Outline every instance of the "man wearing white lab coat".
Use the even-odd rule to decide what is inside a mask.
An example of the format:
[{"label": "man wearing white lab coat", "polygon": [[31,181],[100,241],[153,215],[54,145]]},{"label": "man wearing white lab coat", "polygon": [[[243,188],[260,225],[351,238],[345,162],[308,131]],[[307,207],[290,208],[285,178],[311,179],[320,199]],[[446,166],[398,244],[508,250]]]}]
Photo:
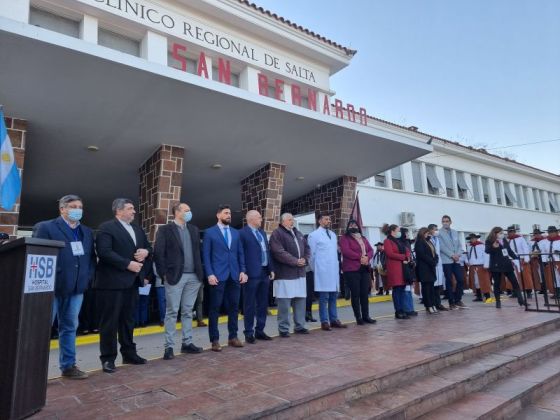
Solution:
[{"label": "man wearing white lab coat", "polygon": [[338,318],[336,305],[339,288],[339,267],[337,245],[337,237],[335,233],[330,230],[331,220],[329,215],[321,215],[318,219],[319,227],[308,236],[308,243],[311,251],[310,262],[310,267],[314,274],[314,279],[315,291],[319,296],[319,312],[321,324],[321,328],[326,331],[330,331],[333,328],[346,328],[346,325],[342,324]]}]

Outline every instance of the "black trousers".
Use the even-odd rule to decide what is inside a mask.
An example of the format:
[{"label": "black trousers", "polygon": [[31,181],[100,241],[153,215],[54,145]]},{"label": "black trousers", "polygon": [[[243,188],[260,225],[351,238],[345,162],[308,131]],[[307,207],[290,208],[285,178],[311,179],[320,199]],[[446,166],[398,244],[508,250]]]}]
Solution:
[{"label": "black trousers", "polygon": [[138,287],[134,286],[128,289],[116,290],[96,290],[97,300],[100,311],[100,358],[102,362],[115,360],[117,355],[117,338],[120,345],[120,352],[124,358],[134,357],[136,354],[136,346],[133,340],[133,333],[135,322],[135,314],[138,298]]},{"label": "black trousers", "polygon": [[513,288],[518,294],[518,296],[521,296],[520,292],[520,288],[516,277],[513,271],[503,273],[501,272],[491,272],[492,277],[493,281],[493,287],[494,295],[496,300],[500,300],[501,286],[501,278],[502,274],[507,277],[511,284]]},{"label": "black trousers", "polygon": [[96,289],[87,289],[84,293],[83,301],[79,315],[79,330],[82,331],[86,330],[90,332],[99,328],[99,311],[97,306],[96,295]]},{"label": "black trousers", "polygon": [[437,305],[436,303],[434,283],[430,281],[425,282],[421,282],[421,292],[423,303],[426,308],[434,307]]},{"label": "black trousers", "polygon": [[441,290],[442,286],[434,286],[434,306],[437,308],[441,306]]},{"label": "black trousers", "polygon": [[356,320],[361,319],[369,318],[369,307],[368,292],[370,284],[370,276],[368,270],[359,270],[361,271],[345,272],[344,275],[346,282],[350,290],[351,296],[351,303]]},{"label": "black trousers", "polygon": [[306,312],[311,312],[312,310],[312,306],[314,295],[314,274],[311,270],[306,273],[306,292],[307,290],[306,299]]}]

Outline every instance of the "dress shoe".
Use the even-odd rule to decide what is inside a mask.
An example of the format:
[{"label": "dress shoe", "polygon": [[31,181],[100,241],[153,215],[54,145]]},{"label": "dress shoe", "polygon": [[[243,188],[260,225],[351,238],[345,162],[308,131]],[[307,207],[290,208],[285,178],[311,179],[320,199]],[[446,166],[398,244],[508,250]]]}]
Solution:
[{"label": "dress shoe", "polygon": [[432,307],[431,308],[433,313],[438,314],[439,314],[439,312],[435,306],[434,306]]},{"label": "dress shoe", "polygon": [[363,319],[364,322],[370,324],[376,324],[377,322],[376,320],[369,317]]},{"label": "dress shoe", "polygon": [[164,350],[163,360],[170,360],[174,359],[174,353],[173,348],[169,347]]},{"label": "dress shoe", "polygon": [[70,379],[86,379],[88,378],[88,374],[86,372],[82,371],[75,365],[72,366],[72,367],[62,370],[61,376]]},{"label": "dress shoe", "polygon": [[427,313],[427,314],[431,315],[435,314],[435,313],[431,307],[429,307],[425,308],[425,309]]},{"label": "dress shoe", "polygon": [[290,336],[289,332],[279,332],[279,336],[283,338],[289,338]]},{"label": "dress shoe", "polygon": [[295,329],[294,332],[296,334],[309,334],[309,330],[305,328],[301,328],[299,329]]},{"label": "dress shoe", "polygon": [[266,333],[262,332],[257,332],[255,333],[255,337],[258,341],[259,340],[269,341],[273,339],[273,338],[269,336]]},{"label": "dress shoe", "polygon": [[306,312],[306,314],[305,318],[306,322],[317,322],[317,319],[313,318],[313,316],[312,312]]},{"label": "dress shoe", "polygon": [[395,315],[395,318],[398,319],[409,319],[410,317],[405,313],[401,312],[397,312]]},{"label": "dress shoe", "polygon": [[181,353],[194,354],[200,353],[204,350],[200,347],[196,346],[192,343],[188,344],[182,344],[181,349]]},{"label": "dress shoe", "polygon": [[130,356],[124,357],[123,355],[123,364],[141,365],[147,363],[147,360],[137,355],[132,355],[134,356]]},{"label": "dress shoe", "polygon": [[244,344],[236,337],[237,338],[229,339],[228,342],[228,346],[232,347],[241,348],[239,347],[244,347]]},{"label": "dress shoe", "polygon": [[245,336],[245,342],[249,343],[250,344],[254,344],[256,343],[256,339],[255,336],[251,335],[247,336]]},{"label": "dress shoe", "polygon": [[222,348],[219,342],[220,341],[213,341],[211,346],[211,350],[215,352],[221,352],[222,350]]},{"label": "dress shoe", "polygon": [[106,362],[102,362],[102,368],[103,372],[108,373],[113,373],[117,370],[113,361],[104,361]]},{"label": "dress shoe", "polygon": [[207,325],[204,321],[200,320],[198,320],[197,323],[197,327],[206,327]]},{"label": "dress shoe", "polygon": [[416,311],[410,311],[408,312],[405,313],[410,317],[413,316],[418,316],[418,312]]},{"label": "dress shoe", "polygon": [[500,309],[501,307],[501,302],[500,300],[496,300],[496,308]]},{"label": "dress shoe", "polygon": [[468,307],[461,301],[460,301],[456,303],[456,306],[460,308],[461,309],[468,309]]},{"label": "dress shoe", "polygon": [[164,322],[162,321],[160,321],[159,324],[160,327],[164,327]]},{"label": "dress shoe", "polygon": [[365,323],[363,319],[360,318],[356,320],[356,324],[359,325],[365,325]]},{"label": "dress shoe", "polygon": [[444,306],[440,304],[441,305],[437,305],[436,308],[439,311],[449,311],[449,309]]},{"label": "dress shoe", "polygon": [[327,322],[321,322],[321,329],[325,331],[331,331],[332,329],[329,323]]},{"label": "dress shoe", "polygon": [[336,320],[336,321],[331,322],[330,326],[333,328],[347,328],[347,325],[343,324],[340,320]]},{"label": "dress shoe", "polygon": [[450,311],[458,309],[459,308],[455,305],[454,304],[450,304],[449,307],[449,309]]}]

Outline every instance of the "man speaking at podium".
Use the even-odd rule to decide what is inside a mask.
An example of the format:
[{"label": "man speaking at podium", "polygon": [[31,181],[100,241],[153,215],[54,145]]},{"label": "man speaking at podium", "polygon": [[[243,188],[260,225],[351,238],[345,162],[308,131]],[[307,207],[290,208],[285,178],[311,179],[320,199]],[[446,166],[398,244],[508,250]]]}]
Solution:
[{"label": "man speaking at podium", "polygon": [[76,349],[75,342],[78,325],[78,318],[83,299],[83,293],[88,288],[94,274],[95,264],[95,259],[93,235],[91,229],[80,223],[83,212],[83,204],[81,198],[76,195],[66,195],[59,200],[60,217],[54,219],[41,222],[34,226],[33,237],[61,241],[65,243],[65,247],[60,250],[57,261],[57,268],[53,314],[53,322],[56,315],[58,319],[59,341],[59,364],[63,377],[74,379],[84,379],[88,377],[87,373],[80,370],[76,365]]}]

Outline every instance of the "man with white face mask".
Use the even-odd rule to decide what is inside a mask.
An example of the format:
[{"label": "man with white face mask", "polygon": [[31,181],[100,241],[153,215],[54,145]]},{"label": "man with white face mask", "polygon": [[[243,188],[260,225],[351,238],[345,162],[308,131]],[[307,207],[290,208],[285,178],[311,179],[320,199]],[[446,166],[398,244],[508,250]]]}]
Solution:
[{"label": "man with white face mask", "polygon": [[89,376],[76,366],[76,351],[75,342],[78,325],[78,318],[83,300],[83,294],[88,288],[94,274],[96,261],[92,231],[80,222],[83,212],[83,204],[81,198],[76,195],[66,195],[59,200],[59,206],[60,216],[55,219],[38,223],[33,230],[33,237],[61,241],[65,243],[65,247],[60,250],[57,260],[57,274],[55,284],[55,297],[53,311],[53,322],[56,315],[58,319],[59,341],[59,364],[63,377],[74,379],[84,379]]}]

